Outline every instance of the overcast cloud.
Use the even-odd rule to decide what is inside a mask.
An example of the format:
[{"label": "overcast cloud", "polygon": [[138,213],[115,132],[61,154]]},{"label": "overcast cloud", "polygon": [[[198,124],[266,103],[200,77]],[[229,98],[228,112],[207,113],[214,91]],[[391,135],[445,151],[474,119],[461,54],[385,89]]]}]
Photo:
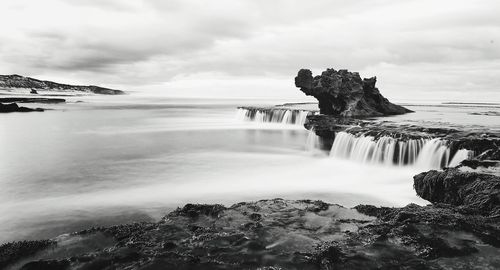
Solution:
[{"label": "overcast cloud", "polygon": [[381,91],[394,100],[422,99],[500,101],[500,1],[494,0],[473,1],[397,0],[334,1],[258,0],[130,0],[2,0],[0,12],[0,28],[2,35],[0,42],[0,74],[14,73],[72,83],[97,84],[133,90],[148,89],[179,95],[216,95],[230,92],[232,96],[257,96],[272,93],[276,95],[301,95],[294,88],[292,80],[299,68],[309,68],[318,73],[328,67],[358,71],[365,77],[377,76]]}]

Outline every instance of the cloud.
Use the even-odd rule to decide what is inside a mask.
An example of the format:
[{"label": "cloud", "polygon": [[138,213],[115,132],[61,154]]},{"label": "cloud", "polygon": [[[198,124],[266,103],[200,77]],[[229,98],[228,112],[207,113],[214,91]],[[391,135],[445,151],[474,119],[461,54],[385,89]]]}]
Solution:
[{"label": "cloud", "polygon": [[[245,83],[249,80],[291,80],[299,68],[310,68],[317,72],[328,67],[353,69],[367,77],[377,75],[390,94],[411,95],[415,88],[433,95],[429,81],[446,86],[443,91],[465,92],[477,87],[477,91],[492,91],[499,88],[500,84],[491,74],[499,74],[500,68],[496,63],[500,57],[500,3],[490,0],[474,3],[470,1],[393,0],[333,1],[321,0],[310,2],[291,0],[266,1],[262,0],[215,0],[210,2],[197,0],[150,0],[134,1],[112,0],[48,0],[44,1],[6,0],[0,12],[0,29],[3,35],[0,45],[0,73],[17,73],[48,78],[64,78],[76,82],[115,85],[126,88],[134,86],[197,78],[195,74],[211,74],[215,77]],[[399,79],[408,77],[407,72],[412,72],[412,81],[405,85]],[[436,72],[447,76],[435,76]]]}]

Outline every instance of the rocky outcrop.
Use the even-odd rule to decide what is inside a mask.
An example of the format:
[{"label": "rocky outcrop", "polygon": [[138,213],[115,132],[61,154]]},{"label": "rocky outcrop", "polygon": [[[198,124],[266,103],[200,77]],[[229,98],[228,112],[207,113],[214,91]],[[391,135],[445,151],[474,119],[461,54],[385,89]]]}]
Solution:
[{"label": "rocky outcrop", "polygon": [[304,125],[306,129],[314,131],[327,145],[324,146],[325,149],[330,149],[337,133],[343,131],[358,136],[372,136],[375,140],[385,136],[394,138],[400,141],[405,141],[419,139],[439,138],[447,142],[452,157],[458,150],[465,149],[472,151],[470,156],[482,160],[500,160],[500,135],[498,131],[492,130],[486,131],[482,129],[476,129],[465,126],[461,127],[457,126],[429,126],[404,123],[399,123],[391,121],[383,121],[372,119],[365,119],[349,118],[326,115],[309,115]]},{"label": "rocky outcrop", "polygon": [[37,97],[33,98],[29,97],[9,97],[7,98],[0,98],[0,103],[9,103],[13,102],[24,103],[55,103],[62,103],[66,102],[66,100],[61,98],[41,98]]},{"label": "rocky outcrop", "polygon": [[340,70],[328,69],[318,76],[313,77],[311,71],[307,69],[301,69],[295,79],[295,85],[303,92],[307,95],[315,97],[318,101],[321,114],[348,117],[365,117],[404,114],[412,111],[398,105],[393,104],[380,94],[379,90],[375,87],[376,81],[376,77],[366,79],[362,79],[357,72],[350,72],[346,70]]},{"label": "rocky outcrop", "polygon": [[35,90],[35,91],[40,90],[67,91],[78,91],[98,94],[113,95],[117,95],[124,94],[124,92],[120,90],[111,89],[92,85],[88,86],[73,85],[56,83],[51,81],[45,81],[19,75],[15,74],[13,75],[0,75],[0,88],[23,88]]},{"label": "rocky outcrop", "polygon": [[8,104],[4,104],[0,103],[0,113],[20,112],[30,112],[37,111],[42,112],[45,110],[41,108],[33,108],[21,107],[19,106],[15,103]]},{"label": "rocky outcrop", "polygon": [[491,255],[500,253],[500,232],[498,224],[492,218],[478,215],[468,215],[448,206],[420,206],[412,204],[401,208],[394,208],[360,205],[352,209],[319,201],[274,199],[239,203],[232,206],[189,204],[172,212],[156,223],[150,222],[136,223],[103,228],[94,228],[47,241],[37,241],[31,244],[20,242],[10,243],[0,246],[0,261],[16,269],[269,269],[468,269],[472,267],[483,268],[500,263],[499,257]]},{"label": "rocky outcrop", "polygon": [[431,170],[414,176],[414,188],[419,196],[433,203],[444,203],[462,207],[471,211],[485,215],[496,216],[500,216],[500,177],[488,174],[483,174],[472,172],[465,172],[456,168],[449,168],[442,171]]}]

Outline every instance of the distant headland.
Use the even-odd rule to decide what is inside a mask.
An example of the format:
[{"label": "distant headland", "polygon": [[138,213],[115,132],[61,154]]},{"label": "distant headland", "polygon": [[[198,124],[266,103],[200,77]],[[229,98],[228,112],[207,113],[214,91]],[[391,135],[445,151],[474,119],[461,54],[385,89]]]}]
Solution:
[{"label": "distant headland", "polygon": [[12,75],[0,75],[0,88],[6,88],[11,89],[22,88],[34,90],[30,93],[36,94],[37,90],[56,91],[74,91],[108,95],[118,95],[125,94],[125,91],[107,88],[91,85],[86,86],[63,84],[50,81],[43,80],[39,80],[34,78],[14,74]]}]

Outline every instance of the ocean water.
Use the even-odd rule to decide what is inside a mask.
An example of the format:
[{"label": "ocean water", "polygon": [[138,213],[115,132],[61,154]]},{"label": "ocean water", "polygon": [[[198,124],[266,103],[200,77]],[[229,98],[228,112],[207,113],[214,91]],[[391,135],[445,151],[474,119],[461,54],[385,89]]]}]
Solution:
[{"label": "ocean water", "polygon": [[[39,113],[0,114],[0,243],[24,239],[42,239],[95,226],[104,226],[127,222],[156,220],[168,212],[187,203],[218,203],[229,205],[242,201],[279,197],[293,199],[320,199],[350,207],[360,204],[370,204],[388,206],[402,206],[409,203],[428,204],[425,200],[418,198],[412,188],[412,176],[423,170],[413,166],[389,166],[381,164],[364,164],[352,160],[333,157],[311,146],[312,135],[301,126],[276,123],[259,123],[237,119],[237,106],[281,104],[288,100],[180,99],[179,98],[127,96],[94,96],[69,98],[67,104],[38,105],[54,109]],[[429,125],[472,126],[478,129],[499,130],[500,116],[484,112],[499,111],[499,105],[474,105],[454,104],[445,106],[408,104],[416,113],[391,117],[387,120],[418,123]]]}]

